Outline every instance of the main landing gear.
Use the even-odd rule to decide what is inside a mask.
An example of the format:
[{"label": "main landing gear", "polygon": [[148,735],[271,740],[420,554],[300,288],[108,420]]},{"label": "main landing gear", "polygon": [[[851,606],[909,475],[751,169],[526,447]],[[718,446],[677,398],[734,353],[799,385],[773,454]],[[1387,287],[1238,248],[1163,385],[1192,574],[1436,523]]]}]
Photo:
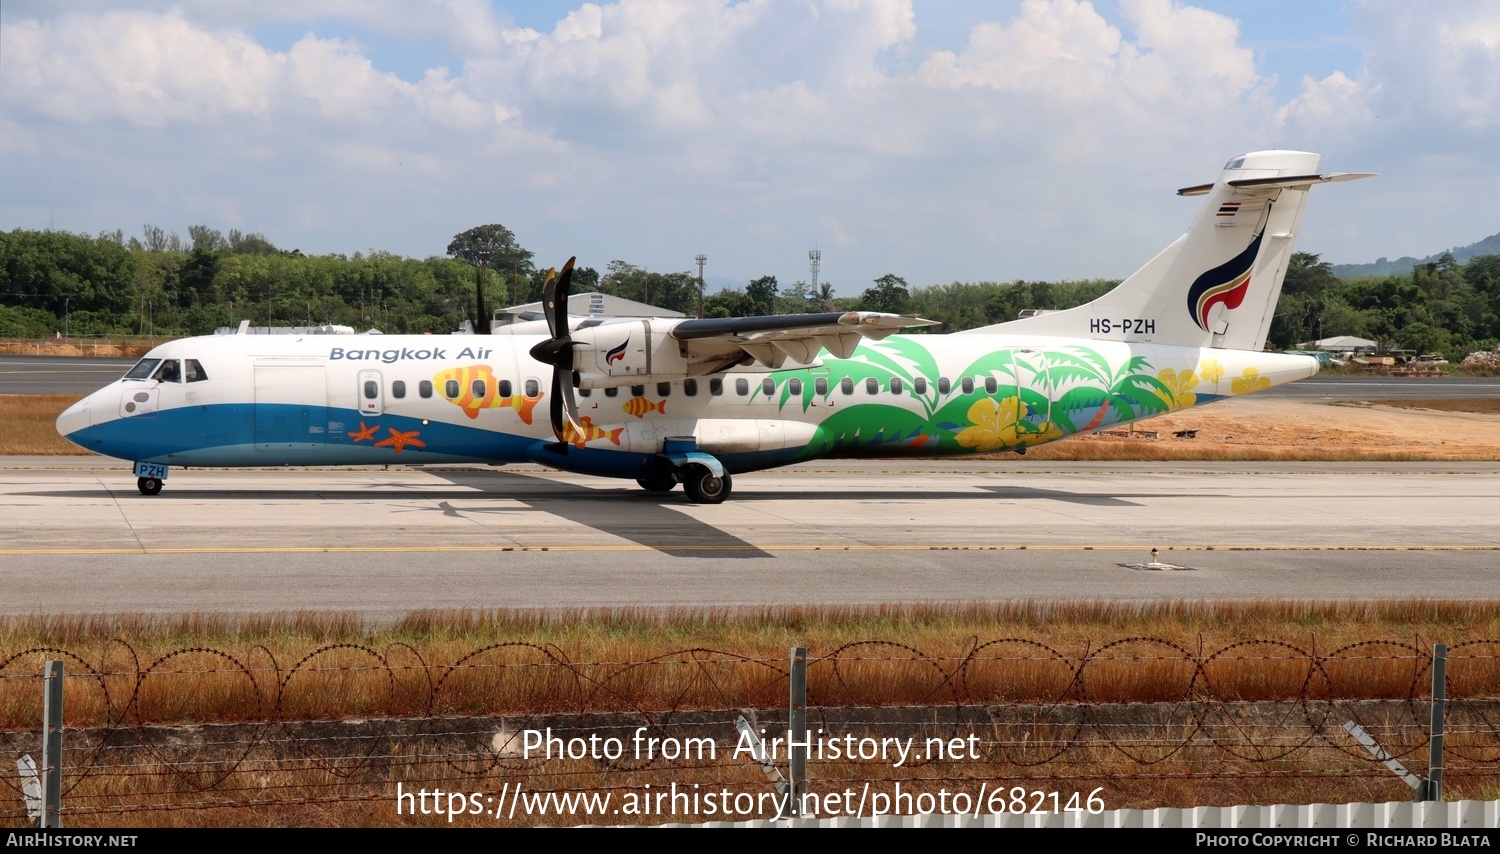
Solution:
[{"label": "main landing gear", "polygon": [[664,477],[646,477],[638,478],[637,482],[643,489],[653,492],[668,492],[675,488],[677,481],[669,476]]},{"label": "main landing gear", "polygon": [[707,466],[699,464],[683,466],[682,479],[685,492],[694,503],[705,504],[719,504],[725,501],[732,491],[732,481],[728,471],[721,476],[714,474]]},{"label": "main landing gear", "polygon": [[155,495],[161,492],[164,483],[161,479],[153,477],[139,477],[137,483],[138,489],[144,495]]}]

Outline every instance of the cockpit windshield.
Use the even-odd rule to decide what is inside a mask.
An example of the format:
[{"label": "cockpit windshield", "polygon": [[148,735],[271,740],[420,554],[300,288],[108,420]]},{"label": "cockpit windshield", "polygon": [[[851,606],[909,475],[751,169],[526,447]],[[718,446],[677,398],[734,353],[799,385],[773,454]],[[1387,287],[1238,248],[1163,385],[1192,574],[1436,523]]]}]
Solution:
[{"label": "cockpit windshield", "polygon": [[153,371],[161,360],[153,358],[144,358],[137,363],[127,373],[123,378],[126,379],[148,379]]}]

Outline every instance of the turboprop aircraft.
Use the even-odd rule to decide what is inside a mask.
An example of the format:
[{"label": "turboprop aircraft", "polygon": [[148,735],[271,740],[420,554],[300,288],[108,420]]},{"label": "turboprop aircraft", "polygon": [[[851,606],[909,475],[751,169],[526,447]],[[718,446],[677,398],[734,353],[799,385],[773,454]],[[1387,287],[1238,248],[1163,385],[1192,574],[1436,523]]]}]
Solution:
[{"label": "turboprop aircraft", "polygon": [[65,410],[56,421],[60,434],[85,449],[133,462],[141,493],[157,495],[171,467],[532,462],[571,472],[635,479],[645,490],[668,491],[680,482],[691,501],[715,505],[730,496],[733,474],[826,457],[926,456],[1024,452],[1033,446],[1313,376],[1319,365],[1313,357],[1262,353],[1309,190],[1316,184],[1366,177],[1366,173],[1317,173],[1317,154],[1262,150],[1229,160],[1216,181],[1178,191],[1208,197],[1190,230],[1114,289],[1090,304],[954,334],[896,334],[931,322],[914,317],[857,312],[718,319],[575,319],[566,315],[572,260],[544,288],[547,334],[424,336],[223,335],[180,339],[155,347],[122,378]]}]

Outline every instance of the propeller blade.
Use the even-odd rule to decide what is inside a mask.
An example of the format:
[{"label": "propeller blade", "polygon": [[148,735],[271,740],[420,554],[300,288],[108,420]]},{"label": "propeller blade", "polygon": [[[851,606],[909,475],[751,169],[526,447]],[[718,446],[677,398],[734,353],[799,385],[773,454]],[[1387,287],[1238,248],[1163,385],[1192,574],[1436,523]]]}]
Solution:
[{"label": "propeller blade", "polygon": [[549,330],[555,339],[567,339],[571,336],[568,321],[568,300],[570,293],[570,284],[576,256],[569,258],[555,281],[555,285],[549,299],[544,289],[544,298],[548,299],[548,314]]},{"label": "propeller blade", "polygon": [[[543,304],[550,335],[554,338],[558,337],[559,332],[556,324],[555,311],[557,285],[555,268],[548,270],[543,284]],[[563,329],[564,335],[568,331],[564,323]]]},{"label": "propeller blade", "polygon": [[533,347],[530,352],[534,359],[553,366],[550,408],[550,418],[560,453],[567,453],[565,425],[572,425],[575,433],[581,435],[582,429],[577,425],[576,413],[577,407],[570,383],[564,381],[564,372],[572,373],[573,355],[567,309],[570,284],[576,256],[568,260],[559,275],[555,270],[549,270],[543,288],[543,298],[547,322],[551,337]]},{"label": "propeller blade", "polygon": [[564,421],[566,415],[562,390],[563,386],[561,369],[554,367],[551,392],[550,413],[552,427],[561,453],[566,453],[567,445],[565,440]]}]

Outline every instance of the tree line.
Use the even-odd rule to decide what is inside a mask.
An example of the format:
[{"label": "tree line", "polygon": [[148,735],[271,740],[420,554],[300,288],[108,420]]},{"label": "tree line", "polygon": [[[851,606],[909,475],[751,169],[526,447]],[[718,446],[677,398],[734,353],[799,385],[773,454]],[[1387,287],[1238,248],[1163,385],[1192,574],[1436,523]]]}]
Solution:
[{"label": "tree line", "polygon": [[[186,239],[148,224],[138,238],[117,231],[91,235],[19,229],[0,233],[0,338],[42,338],[65,331],[72,336],[199,335],[249,319],[257,326],[343,325],[395,333],[449,332],[478,317],[476,283],[483,275],[486,310],[540,300],[545,273],[505,226],[490,223],[455,235],[444,255],[415,260],[385,252],[315,255],[277,248],[264,235],[192,225]],[[1314,253],[1293,255],[1269,341],[1278,350],[1336,334],[1373,338],[1388,347],[1444,354],[1451,359],[1500,342],[1500,255],[1479,256],[1462,265],[1448,255],[1405,274],[1340,278]],[[1119,280],[968,282],[913,287],[902,277],[887,273],[855,296],[835,297],[831,282],[782,284],[772,275],[702,296],[704,316],[722,317],[860,309],[915,314],[942,322],[948,332],[1013,320],[1026,309],[1058,310],[1091,301],[1117,284]],[[588,266],[574,270],[573,293],[596,291],[696,316],[700,297],[696,276],[690,271],[654,271],[616,259],[601,272]]]}]

